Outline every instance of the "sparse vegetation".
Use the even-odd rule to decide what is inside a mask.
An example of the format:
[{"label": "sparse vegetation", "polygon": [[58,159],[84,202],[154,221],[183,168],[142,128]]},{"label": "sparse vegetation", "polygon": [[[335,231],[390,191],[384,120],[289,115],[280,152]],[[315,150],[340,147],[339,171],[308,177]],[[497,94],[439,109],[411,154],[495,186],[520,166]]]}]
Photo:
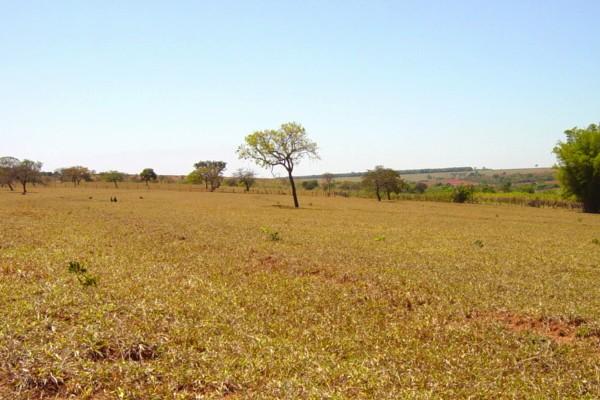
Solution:
[{"label": "sparse vegetation", "polygon": [[205,398],[422,398],[567,398],[600,398],[600,383],[597,379],[600,309],[596,294],[600,271],[600,252],[589,250],[600,229],[600,222],[595,216],[562,210],[417,202],[379,203],[366,200],[310,197],[313,206],[297,213],[287,207],[273,207],[282,197],[275,195],[250,196],[153,190],[120,190],[118,208],[106,201],[114,190],[82,187],[75,191],[70,183],[63,188],[39,187],[33,196],[13,196],[8,190],[0,192],[0,305],[0,398]]}]

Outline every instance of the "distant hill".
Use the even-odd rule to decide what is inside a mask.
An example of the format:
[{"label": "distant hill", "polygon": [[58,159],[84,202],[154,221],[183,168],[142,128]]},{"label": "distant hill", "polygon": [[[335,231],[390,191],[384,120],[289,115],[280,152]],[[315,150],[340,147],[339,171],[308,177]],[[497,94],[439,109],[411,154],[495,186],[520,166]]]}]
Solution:
[{"label": "distant hill", "polygon": [[[450,168],[440,168],[420,169],[398,170],[396,171],[402,175],[421,174],[449,173],[470,172],[474,171],[474,167],[452,167]],[[365,172],[352,172],[348,173],[342,173],[332,174],[334,178],[348,178],[359,177],[365,174]],[[322,175],[308,175],[297,177],[300,179],[317,179],[322,177]]]}]

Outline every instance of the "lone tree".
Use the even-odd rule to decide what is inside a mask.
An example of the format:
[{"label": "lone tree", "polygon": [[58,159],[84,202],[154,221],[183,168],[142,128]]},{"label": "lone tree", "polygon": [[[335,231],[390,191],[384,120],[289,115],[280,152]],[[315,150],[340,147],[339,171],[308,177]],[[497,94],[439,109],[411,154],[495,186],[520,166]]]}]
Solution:
[{"label": "lone tree", "polygon": [[100,177],[103,181],[107,182],[111,182],[114,184],[115,188],[118,188],[118,182],[122,182],[123,181],[125,177],[125,173],[120,172],[118,171],[113,170],[109,171],[100,173]]},{"label": "lone tree", "polygon": [[19,182],[22,186],[23,190],[22,194],[25,195],[27,192],[27,184],[30,183],[34,184],[37,183],[41,183],[41,171],[42,163],[29,160],[26,159],[19,162],[13,169],[14,175],[15,180]]},{"label": "lone tree", "polygon": [[17,158],[11,157],[0,157],[0,187],[7,186],[12,191],[14,190],[15,174],[16,168],[20,162]]},{"label": "lone tree", "polygon": [[254,171],[246,169],[240,168],[234,173],[234,177],[238,183],[245,187],[245,191],[248,192],[253,185],[255,184],[256,180]]},{"label": "lone tree", "polygon": [[72,167],[62,168],[56,171],[60,178],[62,182],[68,181],[72,182],[74,186],[79,186],[81,180],[90,181],[92,172],[88,168],[81,166],[74,166]]},{"label": "lone tree", "polygon": [[592,124],[585,129],[575,128],[565,131],[567,138],[566,142],[559,142],[553,150],[558,159],[558,178],[562,185],[564,194],[568,196],[574,196],[577,200],[582,202],[584,212],[595,213],[600,213],[600,125]]},{"label": "lone tree", "polygon": [[397,171],[381,166],[376,166],[374,170],[369,170],[363,175],[362,182],[363,186],[368,190],[373,191],[376,195],[378,201],[381,201],[381,193],[383,192],[387,195],[387,199],[391,201],[391,193],[399,193],[401,190],[404,184],[400,177],[400,175]]},{"label": "lone tree", "polygon": [[221,186],[223,178],[223,172],[226,168],[226,162],[222,161],[200,161],[194,164],[196,176],[201,176],[202,180],[205,184],[208,190],[210,185],[210,191],[212,192]]},{"label": "lone tree", "polygon": [[303,126],[294,122],[282,124],[280,128],[276,130],[271,130],[257,131],[245,137],[245,143],[238,148],[237,153],[240,158],[253,160],[258,165],[264,168],[271,168],[271,170],[277,166],[282,166],[287,171],[292,192],[294,206],[298,208],[299,204],[293,176],[294,167],[305,157],[315,159],[319,158],[317,144],[309,139]]},{"label": "lone tree", "polygon": [[145,168],[140,174],[140,176],[141,180],[145,182],[147,187],[149,186],[149,182],[152,181],[156,181],[158,177],[154,170],[151,168]]},{"label": "lone tree", "polygon": [[331,191],[335,186],[334,175],[330,173],[326,173],[322,175],[322,181],[323,179],[322,187],[325,192],[327,192],[328,197],[329,196],[331,195]]}]

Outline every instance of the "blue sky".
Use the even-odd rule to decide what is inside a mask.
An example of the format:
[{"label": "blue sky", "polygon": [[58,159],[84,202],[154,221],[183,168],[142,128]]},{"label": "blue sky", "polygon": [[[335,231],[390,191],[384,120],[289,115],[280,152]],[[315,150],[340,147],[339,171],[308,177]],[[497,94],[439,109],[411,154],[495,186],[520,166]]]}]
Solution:
[{"label": "blue sky", "polygon": [[117,169],[132,173],[151,166],[164,175],[189,173],[194,162],[204,159],[227,160],[230,171],[250,163],[237,160],[235,150],[246,134],[290,121],[301,122],[320,147],[322,161],[306,162],[298,166],[298,174],[365,170],[379,164],[400,169],[457,166],[500,168],[550,166],[555,162],[551,151],[565,129],[600,121],[600,2],[596,1],[429,1],[88,1],[0,1],[0,154],[43,161],[46,170],[80,163],[96,170]]}]

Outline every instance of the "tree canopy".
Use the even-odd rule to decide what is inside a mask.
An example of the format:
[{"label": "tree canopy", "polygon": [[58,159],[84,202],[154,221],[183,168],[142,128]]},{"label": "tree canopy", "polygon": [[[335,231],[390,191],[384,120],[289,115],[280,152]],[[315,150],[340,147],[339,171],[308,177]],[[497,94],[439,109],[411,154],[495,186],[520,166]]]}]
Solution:
[{"label": "tree canopy", "polygon": [[200,161],[194,164],[196,174],[193,177],[196,181],[198,177],[202,177],[200,183],[204,182],[208,190],[210,188],[211,192],[219,188],[223,180],[223,173],[226,168],[226,162],[222,161]]},{"label": "tree canopy", "polygon": [[374,192],[378,200],[381,201],[381,193],[384,192],[389,200],[391,199],[391,193],[399,193],[402,189],[404,183],[401,179],[400,175],[397,171],[381,166],[376,166],[373,170],[369,170],[363,175],[362,182],[363,185],[366,189]]},{"label": "tree canopy", "polygon": [[140,179],[145,182],[147,186],[150,181],[156,181],[158,177],[154,170],[151,168],[144,168],[140,173]]},{"label": "tree canopy", "polygon": [[253,185],[254,185],[256,180],[254,171],[246,169],[240,168],[233,175],[237,182],[245,187],[245,191],[248,192]]},{"label": "tree canopy", "polygon": [[20,162],[17,158],[6,156],[8,157],[0,157],[0,186],[8,186],[11,191],[15,190],[13,186],[16,179],[15,175],[16,169]]},{"label": "tree canopy", "polygon": [[91,180],[92,171],[85,167],[81,166],[73,166],[59,169],[55,172],[59,175],[60,180],[64,182],[68,181],[72,182],[74,186],[78,186],[82,180],[89,181]]},{"label": "tree canopy", "polygon": [[558,143],[554,150],[558,160],[558,178],[562,185],[564,194],[568,196],[574,196],[577,200],[582,202],[584,211],[591,213],[600,213],[600,125],[592,124],[584,129],[576,127],[565,131],[567,141]]},{"label": "tree canopy", "polygon": [[125,178],[126,174],[115,170],[110,170],[112,171],[108,171],[100,173],[100,178],[106,182],[111,182],[114,184],[115,188],[118,188],[118,182],[122,182]]},{"label": "tree canopy", "polygon": [[23,190],[22,194],[27,194],[27,183],[41,183],[41,171],[42,163],[26,159],[21,161],[13,167],[13,172],[15,180],[21,183]]},{"label": "tree canopy", "polygon": [[298,208],[299,206],[293,175],[294,168],[302,159],[307,158],[318,159],[318,148],[317,144],[309,139],[303,126],[294,122],[282,124],[279,129],[274,130],[270,129],[261,131],[257,131],[245,137],[245,143],[239,147],[237,151],[238,155],[241,159],[253,160],[259,166],[272,169],[278,166],[282,167],[287,171],[295,207]]}]

